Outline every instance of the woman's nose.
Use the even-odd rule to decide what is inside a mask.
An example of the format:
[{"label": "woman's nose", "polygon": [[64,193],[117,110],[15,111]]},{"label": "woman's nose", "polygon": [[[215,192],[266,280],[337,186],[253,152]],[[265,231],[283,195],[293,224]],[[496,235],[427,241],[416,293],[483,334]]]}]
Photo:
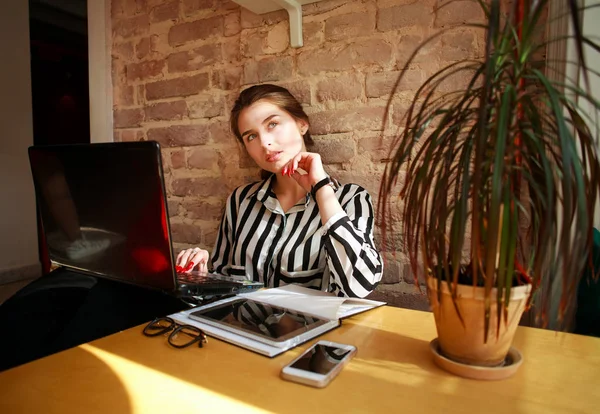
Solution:
[{"label": "woman's nose", "polygon": [[271,134],[261,134],[260,137],[261,145],[266,148],[270,146],[272,142],[272,137],[269,135]]}]

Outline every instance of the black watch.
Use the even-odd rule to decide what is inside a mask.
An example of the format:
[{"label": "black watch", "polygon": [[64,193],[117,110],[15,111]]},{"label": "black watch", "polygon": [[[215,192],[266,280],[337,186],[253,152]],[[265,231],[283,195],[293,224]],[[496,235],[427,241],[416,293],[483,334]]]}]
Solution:
[{"label": "black watch", "polygon": [[316,200],[316,192],[323,187],[327,185],[331,186],[335,191],[335,185],[331,178],[328,175],[327,177],[321,180],[311,187],[311,195],[314,200]]}]

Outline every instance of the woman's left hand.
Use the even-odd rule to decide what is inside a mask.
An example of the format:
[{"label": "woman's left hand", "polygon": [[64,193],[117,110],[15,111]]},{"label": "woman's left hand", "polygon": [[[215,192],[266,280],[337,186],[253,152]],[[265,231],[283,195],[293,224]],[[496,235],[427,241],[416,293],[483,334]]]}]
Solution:
[{"label": "woman's left hand", "polygon": [[[282,170],[282,174],[293,177],[307,192],[311,192],[311,187],[318,182],[327,177],[327,174],[324,169],[322,164],[321,157],[318,153],[300,152],[285,165]],[[296,170],[299,168],[307,172],[307,174],[301,174]]]}]

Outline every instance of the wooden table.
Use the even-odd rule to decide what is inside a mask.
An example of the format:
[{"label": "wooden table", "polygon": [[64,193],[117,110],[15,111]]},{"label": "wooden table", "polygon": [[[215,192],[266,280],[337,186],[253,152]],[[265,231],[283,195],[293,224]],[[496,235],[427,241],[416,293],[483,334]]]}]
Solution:
[{"label": "wooden table", "polygon": [[[147,338],[141,334],[142,327],[137,327],[4,372],[0,374],[0,413],[116,413],[257,412],[298,412],[309,414],[316,412],[472,413],[600,413],[600,339],[529,328],[519,328],[514,344],[524,354],[524,363],[515,376],[507,380],[488,382],[463,379],[444,372],[434,365],[428,343],[436,336],[432,313],[383,307],[345,320],[343,326],[319,338],[356,345],[359,353],[326,389],[316,389],[280,380],[280,369],[310,344],[271,359],[214,339],[202,349],[196,347],[180,350],[169,347],[165,336]],[[5,331],[2,340],[8,339]]]}]

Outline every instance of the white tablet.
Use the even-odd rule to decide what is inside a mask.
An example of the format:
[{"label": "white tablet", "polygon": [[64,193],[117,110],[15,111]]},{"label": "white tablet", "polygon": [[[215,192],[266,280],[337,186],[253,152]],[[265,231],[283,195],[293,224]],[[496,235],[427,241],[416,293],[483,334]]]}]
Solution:
[{"label": "white tablet", "polygon": [[280,347],[289,346],[289,341],[294,338],[300,338],[304,333],[314,330],[325,332],[330,329],[331,321],[280,307],[265,304],[244,298],[239,298],[225,303],[202,309],[190,313],[189,317],[193,319],[270,345]]}]

